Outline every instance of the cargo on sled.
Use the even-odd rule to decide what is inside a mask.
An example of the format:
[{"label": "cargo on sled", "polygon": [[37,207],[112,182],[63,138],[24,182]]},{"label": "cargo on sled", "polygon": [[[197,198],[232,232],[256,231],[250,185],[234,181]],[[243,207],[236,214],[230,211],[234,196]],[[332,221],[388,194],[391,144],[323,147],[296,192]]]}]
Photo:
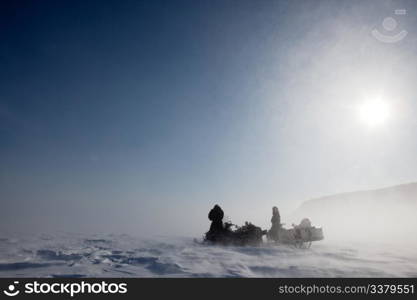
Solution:
[{"label": "cargo on sled", "polygon": [[293,224],[293,228],[287,229],[280,226],[277,231],[277,234],[275,235],[270,231],[268,231],[267,236],[267,241],[271,242],[294,245],[295,247],[302,248],[307,248],[311,247],[312,242],[317,241],[323,240],[324,238],[323,232],[322,228],[318,228],[311,225],[310,219],[303,219],[299,225]]}]

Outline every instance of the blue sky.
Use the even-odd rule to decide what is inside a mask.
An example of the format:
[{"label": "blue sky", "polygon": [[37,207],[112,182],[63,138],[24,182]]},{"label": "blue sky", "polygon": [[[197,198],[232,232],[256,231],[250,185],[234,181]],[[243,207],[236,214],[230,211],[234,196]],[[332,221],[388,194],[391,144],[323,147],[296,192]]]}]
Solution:
[{"label": "blue sky", "polygon": [[[250,220],[267,227],[271,205],[278,205],[285,214],[309,198],[338,192],[377,187],[417,180],[415,115],[416,43],[415,33],[416,15],[414,2],[305,1],[7,1],[1,4],[0,43],[0,171],[1,227],[5,230],[56,230],[150,234],[198,234],[208,228],[207,212],[216,202],[224,207],[228,216],[236,223]],[[382,94],[394,109],[392,120],[380,128],[369,128],[357,121],[353,111],[356,104],[376,93]],[[409,30],[408,37],[397,44],[383,44],[369,33],[397,8],[407,8],[407,17],[398,17],[399,25]]]}]

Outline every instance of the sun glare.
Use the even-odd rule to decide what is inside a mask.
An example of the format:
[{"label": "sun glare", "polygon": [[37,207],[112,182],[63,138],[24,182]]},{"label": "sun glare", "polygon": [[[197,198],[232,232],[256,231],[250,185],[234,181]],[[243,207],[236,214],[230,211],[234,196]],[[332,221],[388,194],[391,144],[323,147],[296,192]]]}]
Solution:
[{"label": "sun glare", "polygon": [[379,126],[386,122],[390,115],[390,108],[387,103],[380,99],[375,99],[371,100],[367,100],[359,106],[359,115],[361,120],[365,123],[372,127]]}]

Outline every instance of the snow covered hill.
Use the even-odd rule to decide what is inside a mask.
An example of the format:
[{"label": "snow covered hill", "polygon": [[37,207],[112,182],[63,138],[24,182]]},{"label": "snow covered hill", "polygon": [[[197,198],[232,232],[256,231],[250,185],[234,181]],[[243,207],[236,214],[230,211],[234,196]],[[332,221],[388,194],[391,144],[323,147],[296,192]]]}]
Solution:
[{"label": "snow covered hill", "polygon": [[327,237],[333,239],[338,238],[352,240],[362,239],[371,243],[377,240],[381,240],[391,242],[410,242],[417,243],[417,183],[410,183],[381,189],[352,192],[328,196],[309,200],[303,203],[300,208],[296,211],[292,217],[295,220],[307,217],[311,219],[314,224],[324,227]]}]

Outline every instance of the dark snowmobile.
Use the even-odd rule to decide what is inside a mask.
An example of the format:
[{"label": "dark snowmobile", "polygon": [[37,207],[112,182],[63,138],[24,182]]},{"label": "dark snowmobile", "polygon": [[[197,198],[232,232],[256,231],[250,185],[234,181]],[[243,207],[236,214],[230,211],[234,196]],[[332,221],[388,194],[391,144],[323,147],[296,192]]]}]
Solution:
[{"label": "dark snowmobile", "polygon": [[[260,228],[248,222],[246,222],[244,226],[239,227],[230,223],[224,223],[224,229],[220,231],[209,231],[205,234],[204,241],[206,242],[219,244],[223,245],[246,246],[257,246],[263,243],[262,237],[267,231]],[[237,228],[235,231],[230,228],[233,226]]]}]

